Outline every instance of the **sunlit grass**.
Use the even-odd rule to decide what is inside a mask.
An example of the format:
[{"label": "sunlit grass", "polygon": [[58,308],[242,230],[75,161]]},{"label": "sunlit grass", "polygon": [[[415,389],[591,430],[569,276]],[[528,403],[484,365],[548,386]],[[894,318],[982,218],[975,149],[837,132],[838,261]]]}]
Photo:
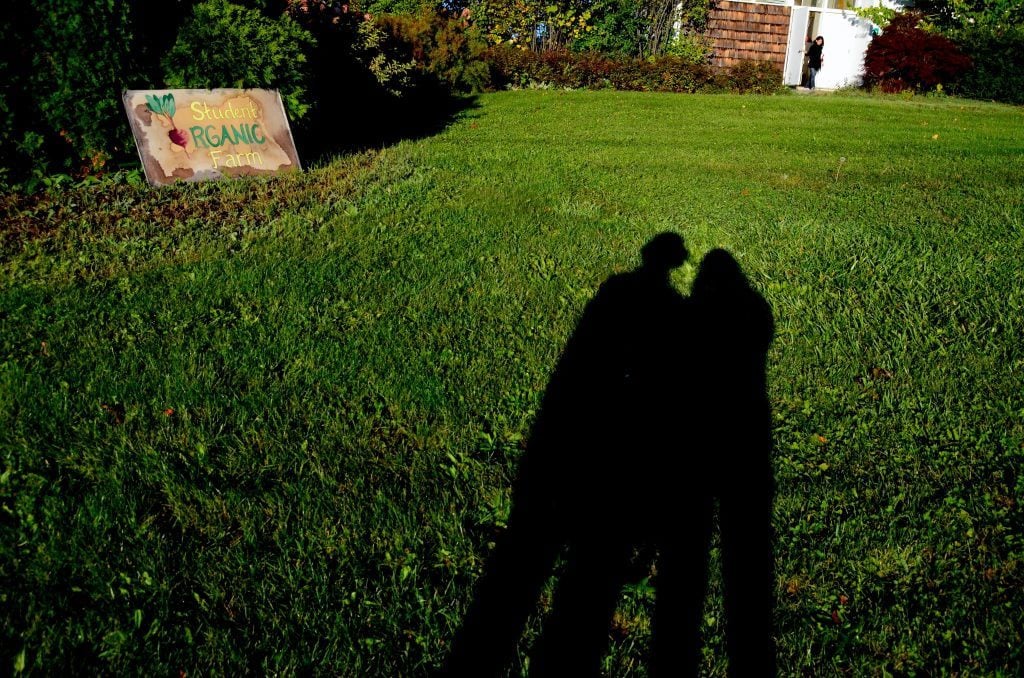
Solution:
[{"label": "sunlit grass", "polygon": [[[1013,675],[1021,669],[1024,556],[1022,503],[1024,255],[1024,110],[948,99],[697,96],[545,91],[489,94],[443,134],[311,170],[301,177],[153,190],[114,183],[75,189],[35,202],[12,202],[4,219],[21,229],[5,240],[0,278],[0,562],[3,668],[154,673],[320,672],[347,675],[423,674],[442,658],[507,505],[520,448],[554,362],[580,310],[605,277],[636,265],[640,246],[659,230],[680,230],[696,259],[716,245],[731,249],[775,310],[777,332],[768,369],[776,426],[777,625],[783,673],[872,675],[951,672]],[[609,675],[642,675],[651,592],[638,587],[623,601],[624,629],[607,661]],[[707,674],[725,673],[718,602],[707,611]],[[677,274],[682,290],[693,277],[692,265]]]}]

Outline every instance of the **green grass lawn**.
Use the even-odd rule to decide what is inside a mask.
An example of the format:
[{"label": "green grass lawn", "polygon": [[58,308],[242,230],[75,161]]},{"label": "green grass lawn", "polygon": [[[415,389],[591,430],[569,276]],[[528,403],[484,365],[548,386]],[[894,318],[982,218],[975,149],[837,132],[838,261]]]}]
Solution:
[{"label": "green grass lawn", "polygon": [[[551,369],[584,304],[608,275],[635,266],[642,243],[663,229],[679,230],[697,260],[713,246],[731,249],[775,311],[777,335],[769,356],[769,389],[775,417],[777,624],[781,671],[787,675],[1018,675],[1024,664],[1024,285],[1024,109],[947,99],[704,96],[533,91],[491,94],[438,136],[336,161],[292,178],[149,190],[120,177],[33,200],[4,198],[0,312],[0,671],[150,674],[320,673],[350,676],[422,675],[440,662],[507,511],[518,458]],[[643,676],[653,589],[640,584],[625,592],[607,674]],[[725,675],[718,578],[705,615],[706,674]],[[695,272],[690,264],[675,279],[685,292]]]}]

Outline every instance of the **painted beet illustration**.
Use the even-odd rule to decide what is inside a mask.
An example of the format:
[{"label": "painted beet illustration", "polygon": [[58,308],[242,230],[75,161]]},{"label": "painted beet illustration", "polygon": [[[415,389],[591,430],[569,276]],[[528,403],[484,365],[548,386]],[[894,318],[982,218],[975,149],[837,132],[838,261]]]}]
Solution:
[{"label": "painted beet illustration", "polygon": [[162,97],[149,94],[145,95],[148,109],[157,115],[164,115],[170,123],[172,128],[168,135],[172,143],[181,147],[185,152],[187,157],[190,157],[187,150],[186,146],[188,138],[185,131],[176,128],[173,118],[176,111],[174,97],[172,93],[168,93]]}]

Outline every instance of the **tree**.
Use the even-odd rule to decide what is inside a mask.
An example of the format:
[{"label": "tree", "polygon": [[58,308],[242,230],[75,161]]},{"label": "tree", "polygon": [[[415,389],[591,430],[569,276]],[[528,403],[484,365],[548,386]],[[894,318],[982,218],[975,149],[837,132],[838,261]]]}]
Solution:
[{"label": "tree", "polygon": [[1024,25],[1024,4],[1019,0],[917,0],[913,4],[914,9],[927,17],[928,23],[944,32],[973,28],[1003,29]]},{"label": "tree", "polygon": [[506,43],[535,50],[571,48],[580,51],[590,50],[644,57],[665,54],[679,31],[703,31],[712,0],[470,0],[469,5],[473,19],[492,44]]},{"label": "tree", "polygon": [[638,56],[643,53],[646,45],[646,21],[641,13],[642,0],[595,0],[590,4],[592,30],[583,35],[573,43],[572,49],[576,51],[590,51],[627,56]]},{"label": "tree", "polygon": [[961,79],[954,91],[959,94],[976,98],[991,99],[1024,104],[1024,71],[1019,66],[1019,60],[1024,51],[1024,3],[1019,0],[916,0],[913,6],[927,17],[922,27],[950,38],[972,59],[973,67]]},{"label": "tree", "polygon": [[567,48],[591,29],[591,0],[473,0],[469,6],[471,16],[489,42],[496,44],[509,44],[538,51]]}]

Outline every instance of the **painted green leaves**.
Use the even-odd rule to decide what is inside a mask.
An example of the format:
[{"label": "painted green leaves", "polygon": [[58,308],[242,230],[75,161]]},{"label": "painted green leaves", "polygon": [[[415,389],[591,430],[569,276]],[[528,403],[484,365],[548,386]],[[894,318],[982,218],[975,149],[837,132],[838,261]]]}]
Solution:
[{"label": "painted green leaves", "polygon": [[161,97],[157,95],[145,94],[147,108],[157,115],[164,115],[170,123],[172,129],[167,133],[172,143],[182,148],[188,157],[188,152],[186,147],[188,139],[185,131],[177,129],[173,117],[176,111],[176,107],[173,93],[167,93]]},{"label": "painted green leaves", "polygon": [[147,106],[154,114],[163,114],[172,119],[176,110],[174,95],[171,93],[166,93],[163,97],[147,94],[145,97],[147,102]]}]

